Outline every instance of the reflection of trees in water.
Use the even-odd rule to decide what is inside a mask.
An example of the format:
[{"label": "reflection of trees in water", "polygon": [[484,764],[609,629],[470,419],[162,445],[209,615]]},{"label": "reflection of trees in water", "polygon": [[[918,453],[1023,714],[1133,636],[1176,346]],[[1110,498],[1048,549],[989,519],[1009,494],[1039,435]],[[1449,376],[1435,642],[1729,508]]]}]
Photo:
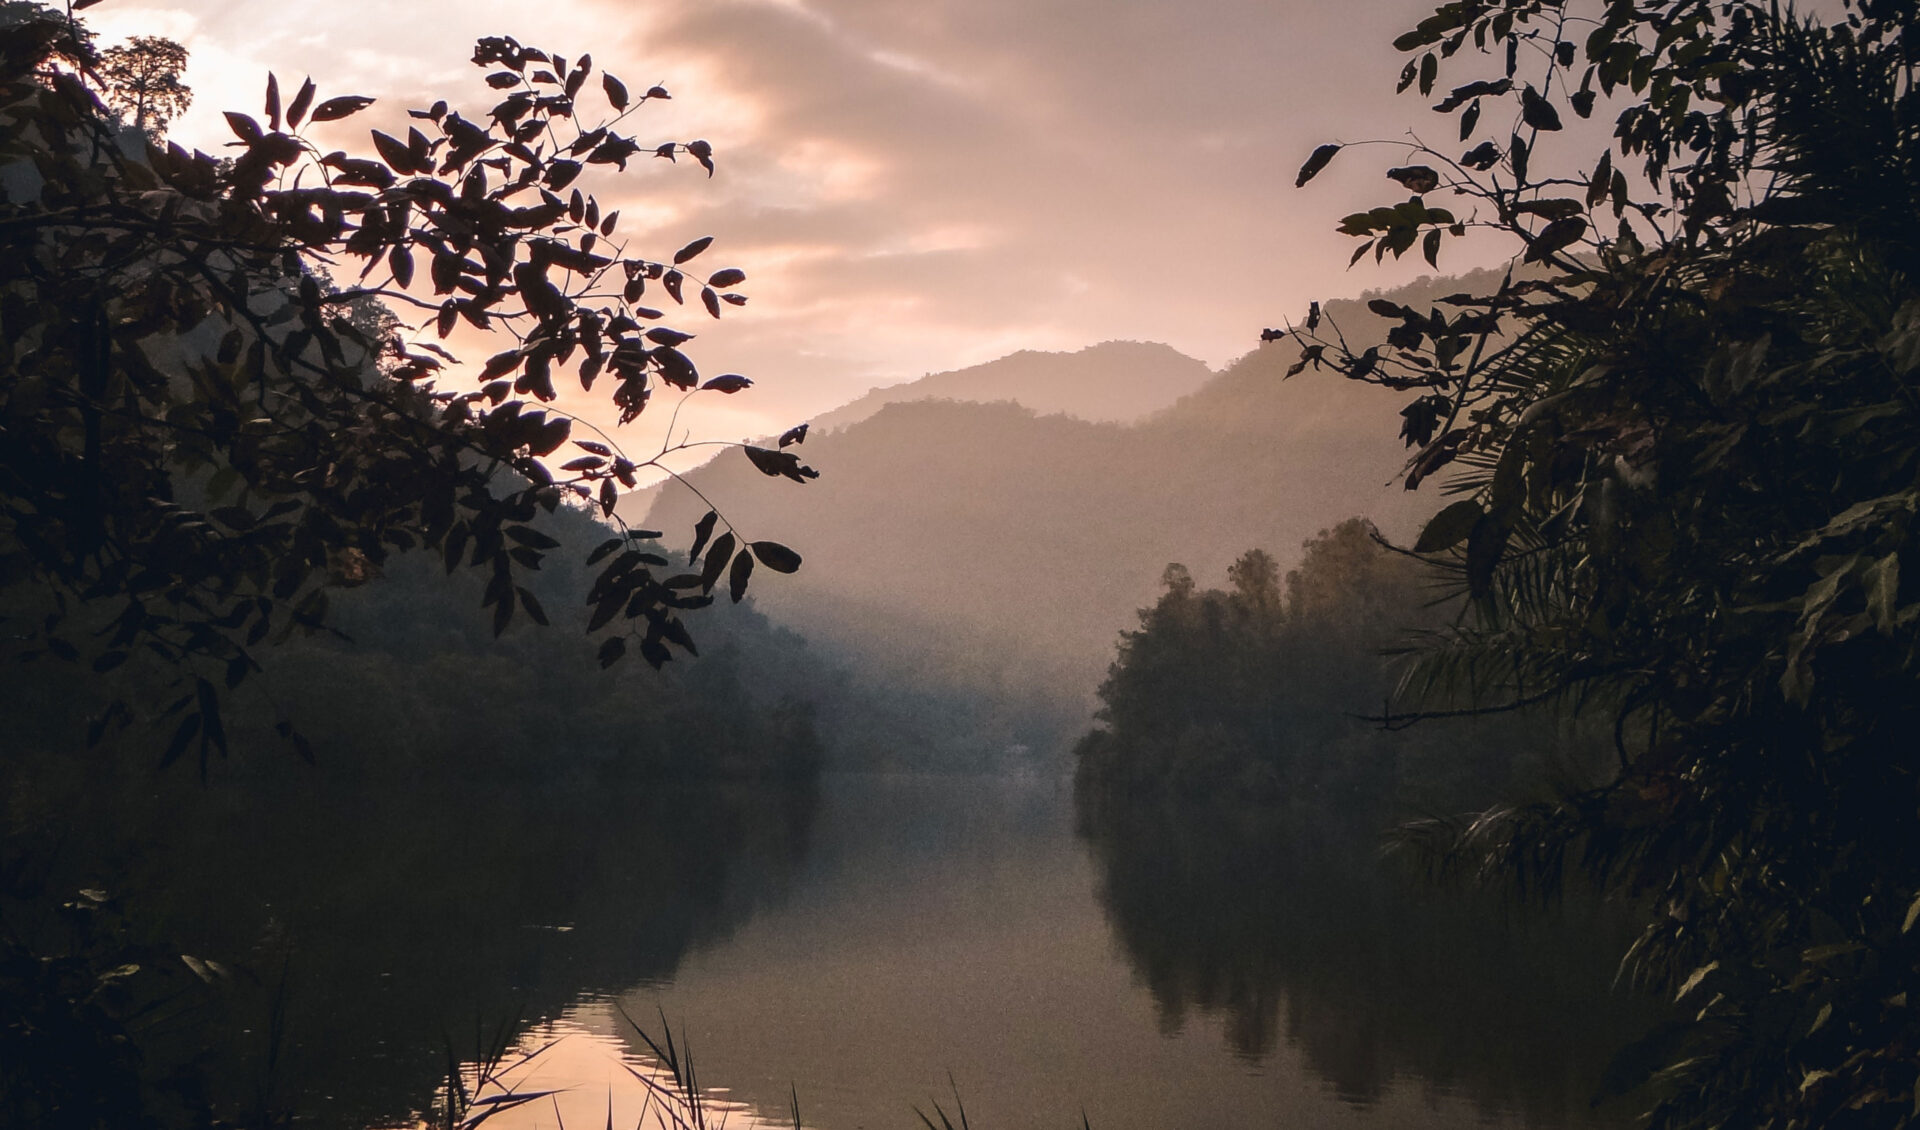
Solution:
[{"label": "reflection of trees in water", "polygon": [[1100,897],[1116,935],[1156,1004],[1164,1031],[1178,1031],[1193,1012],[1220,1017],[1233,1050],[1254,1060],[1266,1056],[1284,1039],[1343,1099],[1359,1105],[1377,1100],[1397,1076],[1412,1076],[1437,1091],[1463,1095],[1488,1110],[1518,1110],[1534,1123],[1562,1125],[1590,1120],[1588,1101],[1610,1052],[1631,1037],[1649,1010],[1639,1003],[1607,999],[1615,960],[1631,937],[1626,922],[1595,907],[1563,906],[1548,920],[1509,910],[1492,899],[1423,889],[1380,861],[1371,836],[1258,806],[1137,802],[1082,794],[1077,800],[1077,824],[1101,871]]},{"label": "reflection of trees in water", "polygon": [[311,1125],[363,1126],[404,1116],[431,1096],[448,1052],[474,1054],[477,1029],[550,1018],[583,995],[671,977],[688,951],[724,938],[781,891],[806,848],[815,800],[811,789],[634,785],[620,790],[540,790],[515,796],[498,787],[409,786],[404,791],[342,790],[296,798],[218,789],[177,799],[181,807],[152,805],[111,838],[137,848],[138,864],[99,856],[89,863],[135,894],[134,913],[153,934],[246,970],[231,994],[231,1030],[210,1034],[216,1087],[244,1103],[262,1083],[270,1016],[284,979],[286,1045],[272,1080],[275,1104],[300,1111]]}]

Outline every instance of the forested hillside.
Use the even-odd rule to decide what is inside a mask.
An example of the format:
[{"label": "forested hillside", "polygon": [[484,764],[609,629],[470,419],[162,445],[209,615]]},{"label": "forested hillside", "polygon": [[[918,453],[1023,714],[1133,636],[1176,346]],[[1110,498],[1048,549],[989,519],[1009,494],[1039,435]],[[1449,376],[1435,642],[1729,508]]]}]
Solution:
[{"label": "forested hillside", "polygon": [[[881,692],[846,729],[838,756],[853,764],[1017,765],[1060,753],[1086,725],[1116,637],[1153,598],[1165,564],[1180,560],[1198,576],[1217,576],[1250,545],[1270,546],[1284,569],[1294,566],[1303,542],[1343,519],[1364,514],[1391,536],[1406,537],[1419,510],[1393,480],[1406,455],[1395,435],[1399,395],[1310,369],[1288,378],[1293,349],[1258,347],[1179,402],[1132,426],[1037,413],[1018,404],[905,399],[912,388],[1002,388],[947,373],[897,390],[900,400],[836,431],[811,435],[801,449],[823,476],[802,489],[759,489],[761,474],[731,452],[689,476],[749,538],[771,538],[804,547],[808,568],[760,597],[769,615],[794,627]],[[664,488],[645,524],[684,529],[705,509],[690,490]],[[1324,314],[1357,341],[1384,334],[1384,322],[1356,301],[1331,304]],[[1426,280],[1392,297],[1422,303],[1465,282]],[[1072,356],[1134,358],[1150,347],[1110,344]],[[902,737],[931,743],[922,754],[902,744]],[[1140,380],[1140,370],[1122,366],[1117,375]]]}]

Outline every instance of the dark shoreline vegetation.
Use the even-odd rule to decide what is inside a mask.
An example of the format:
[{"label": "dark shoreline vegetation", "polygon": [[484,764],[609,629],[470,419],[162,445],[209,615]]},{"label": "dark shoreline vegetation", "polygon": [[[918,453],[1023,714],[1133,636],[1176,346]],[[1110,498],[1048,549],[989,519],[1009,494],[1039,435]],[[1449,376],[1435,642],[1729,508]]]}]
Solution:
[{"label": "dark shoreline vegetation", "polygon": [[[655,395],[740,393],[745,377],[702,377],[653,302],[721,316],[746,274],[702,262],[704,237],[657,261],[606,255],[617,219],[572,185],[586,167],[657,156],[713,172],[706,141],[643,146],[618,132],[628,110],[661,96],[504,37],[479,41],[492,110],[415,109],[406,141],[376,130],[369,155],[323,154],[300,131],[363,112],[373,100],[270,80],[260,117],[234,112],[231,160],[155,143],[184,87],[120,119],[83,74],[101,60],[69,12],[0,5],[0,659],[0,787],[0,1114],[15,1125],[205,1127],[334,1118],[347,1127],[424,1111],[469,1010],[501,1030],[656,976],[781,898],[812,842],[823,767],[908,761],[893,727],[976,769],[1035,769],[1075,711],[1026,686],[1090,660],[1007,646],[1045,620],[980,559],[1019,539],[974,536],[962,563],[1001,614],[960,662],[881,637],[816,649],[742,600],[800,556],[701,503],[661,533],[627,526],[616,504],[645,467],[548,406],[565,376],[633,420]],[[1376,1102],[1392,1073],[1341,1052],[1342,997],[1377,987],[1491,1027],[1537,1003],[1499,1000],[1501,964],[1571,1009],[1583,994],[1541,950],[1504,949],[1486,994],[1456,1007],[1434,997],[1422,946],[1494,906],[1390,896],[1372,849],[1380,828],[1415,866],[1592,914],[1588,941],[1675,1008],[1618,1032],[1575,1014],[1578,1040],[1622,1047],[1597,1083],[1659,1130],[1746,1126],[1896,1130],[1920,1119],[1920,695],[1920,234],[1920,2],[1845,0],[1829,23],[1738,0],[1454,0],[1399,38],[1405,88],[1434,100],[1459,142],[1394,141],[1393,202],[1341,220],[1359,259],[1416,251],[1433,267],[1464,238],[1509,241],[1510,267],[1370,298],[1371,334],[1339,303],[1267,332],[1249,380],[1297,348],[1292,369],[1399,399],[1405,487],[1430,489],[1419,531],[1392,549],[1360,518],[1327,528],[1289,572],[1265,550],[1245,551],[1215,590],[1173,565],[1100,686],[1100,724],[1077,745],[1075,812],[1114,937],[1169,1027],[1191,1009],[1223,1016],[1237,1052],[1268,1055],[1280,1026],[1344,1102]],[[979,463],[951,423],[1084,447],[1097,480],[1133,434],[1203,441],[1221,399],[1202,387],[1134,433],[1005,406],[891,405],[845,430],[846,448]],[[1414,1020],[1365,1046],[1525,1118],[1572,1118],[1561,1101],[1532,1107],[1521,1076],[1563,1062],[1520,1042],[1490,1071]],[[438,390],[449,356],[429,335],[514,326],[474,390]],[[814,479],[799,426],[732,461],[733,472],[791,491]],[[1068,516],[1086,496],[1017,460],[1017,477]],[[1333,143],[1312,152],[1295,187],[1355,160]],[[1565,152],[1595,113],[1616,129],[1586,160]],[[907,636],[943,622],[889,609],[866,620]],[[560,971],[536,939],[548,928],[579,934]],[[892,685],[861,682],[902,655],[926,664]],[[1334,907],[1331,932],[1295,933],[1304,906]],[[1083,590],[1100,575],[1080,552],[1059,570]],[[408,340],[382,299],[428,319]],[[177,70],[185,54],[157,39],[141,47]]]},{"label": "dark shoreline vegetation", "polygon": [[1225,797],[1283,805],[1290,817],[1335,812],[1369,833],[1410,817],[1470,810],[1497,798],[1543,797],[1602,780],[1612,752],[1602,739],[1541,711],[1498,717],[1470,717],[1388,730],[1407,658],[1415,629],[1437,629],[1458,613],[1458,601],[1426,565],[1383,544],[1369,522],[1355,517],[1305,543],[1299,565],[1282,579],[1276,559],[1264,550],[1249,550],[1229,570],[1229,590],[1199,589],[1183,565],[1168,565],[1159,602],[1140,612],[1141,629],[1124,634],[1116,661],[1101,688],[1101,724],[1076,745],[1076,787],[1142,796]]}]

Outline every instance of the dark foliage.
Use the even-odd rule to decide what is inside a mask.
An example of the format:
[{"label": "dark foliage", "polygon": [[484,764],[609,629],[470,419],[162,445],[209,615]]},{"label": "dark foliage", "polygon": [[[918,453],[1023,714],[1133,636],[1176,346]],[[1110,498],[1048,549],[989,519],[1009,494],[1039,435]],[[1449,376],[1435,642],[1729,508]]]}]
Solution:
[{"label": "dark foliage", "polygon": [[[1693,1],[1596,4],[1465,0],[1443,6],[1397,44],[1416,53],[1402,80],[1430,96],[1442,59],[1505,58],[1504,70],[1457,87],[1436,109],[1460,117],[1462,147],[1498,126],[1463,158],[1417,146],[1475,211],[1466,221],[1414,199],[1346,219],[1375,257],[1420,245],[1430,257],[1467,222],[1505,235],[1536,274],[1420,309],[1383,310],[1400,323],[1387,350],[1355,354],[1308,325],[1302,361],[1412,392],[1408,487],[1447,467],[1459,499],[1430,520],[1416,547],[1452,573],[1470,602],[1460,621],[1434,635],[1421,686],[1493,709],[1546,700],[1601,716],[1615,727],[1618,768],[1604,786],[1416,831],[1447,863],[1549,890],[1579,870],[1613,892],[1649,895],[1658,912],[1632,953],[1634,969],[1687,1004],[1688,1020],[1622,1053],[1609,1086],[1652,1084],[1652,1126],[1904,1126],[1915,1116],[1920,1030],[1909,994],[1920,987],[1920,799],[1916,771],[1920,597],[1913,577],[1920,454],[1920,239],[1920,98],[1915,4],[1893,0],[1847,2],[1824,24],[1768,4]],[[1604,109],[1614,117],[1618,149],[1570,164],[1556,130]]]},{"label": "dark foliage", "polygon": [[1530,717],[1383,734],[1376,719],[1387,708],[1398,674],[1389,651],[1404,646],[1412,627],[1437,622],[1429,569],[1383,547],[1369,522],[1352,518],[1305,544],[1301,565],[1282,582],[1273,556],[1249,550],[1229,570],[1230,590],[1198,590],[1184,566],[1167,567],[1162,599],[1140,613],[1141,629],[1123,634],[1118,656],[1100,690],[1102,727],[1084,736],[1077,747],[1077,783],[1084,792],[1117,789],[1138,794],[1287,801],[1303,814],[1341,815],[1370,832],[1391,813],[1452,811],[1591,773],[1589,743],[1571,742],[1546,719]]},{"label": "dark foliage", "polygon": [[[370,106],[365,96],[323,96],[310,80],[284,93],[269,75],[262,118],[230,111],[234,156],[224,160],[123,132],[89,84],[94,52],[67,21],[32,18],[0,28],[0,341],[0,591],[9,621],[9,658],[61,660],[105,678],[138,653],[171,667],[174,683],[156,703],[116,698],[98,718],[103,733],[139,715],[164,725],[164,762],[227,751],[222,698],[260,668],[260,645],[327,624],[331,590],[369,578],[391,554],[420,549],[489,577],[481,597],[500,632],[519,614],[547,619],[525,580],[558,545],[531,523],[572,495],[610,511],[641,466],[606,437],[571,441],[582,453],[559,467],[574,421],[549,407],[565,368],[587,389],[604,380],[624,422],[640,414],[658,384],[687,393],[703,387],[680,333],[642,302],[656,288],[678,303],[697,290],[713,317],[743,273],[728,267],[703,280],[687,273],[711,240],[696,240],[663,262],[630,255],[615,234],[618,217],[572,183],[589,168],[686,153],[712,172],[706,142],[641,147],[618,129],[658,88],[634,97],[608,75],[590,93],[612,111],[599,125],[582,119],[592,59],[554,57],[500,37],[481,40],[473,55],[502,99],[470,120],[443,101],[413,111],[405,139],[374,130],[370,155],[323,151],[310,136]],[[592,627],[632,625],[601,648],[607,663],[633,648],[656,668],[692,640],[680,614],[711,603],[716,576],[671,585],[642,531],[627,531],[591,587]],[[510,337],[470,391],[434,387],[451,354],[430,340],[373,337],[351,311],[372,296],[402,305],[442,340],[460,324]],[[791,568],[798,558],[779,546],[758,551]],[[318,273],[329,266],[353,285],[333,290]],[[720,377],[705,386],[732,393],[745,379]],[[735,600],[751,566],[733,567]],[[756,552],[742,541],[728,547],[748,563]]]}]

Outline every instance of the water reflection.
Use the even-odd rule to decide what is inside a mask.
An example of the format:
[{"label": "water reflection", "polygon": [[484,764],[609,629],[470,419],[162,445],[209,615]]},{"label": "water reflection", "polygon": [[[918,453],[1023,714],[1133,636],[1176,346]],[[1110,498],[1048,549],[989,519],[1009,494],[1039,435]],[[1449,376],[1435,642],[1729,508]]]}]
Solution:
[{"label": "water reflection", "polygon": [[1433,891],[1380,860],[1374,835],[1257,806],[1158,803],[1082,796],[1076,805],[1076,824],[1099,867],[1099,897],[1128,960],[1152,996],[1163,1033],[1179,1033],[1195,1013],[1221,1018],[1233,1053],[1258,1063],[1285,1043],[1350,1105],[1376,1104],[1397,1079],[1417,1078],[1434,1092],[1464,1096],[1486,1111],[1518,1111],[1530,1125],[1618,1123],[1620,1112],[1591,1113],[1588,1105],[1601,1065],[1651,1017],[1644,1003],[1605,999],[1616,959],[1631,938],[1625,918],[1592,905],[1564,906],[1546,917],[1459,891]]},{"label": "water reflection", "polygon": [[[656,1062],[633,1053],[626,1042],[609,1030],[606,1012],[589,1001],[552,1020],[531,1026],[497,1062],[462,1064],[462,1087],[467,1099],[464,1122],[477,1126],[482,1119],[496,1130],[528,1130],[606,1125],[642,1130],[772,1130],[793,1125],[792,1120],[766,1120],[746,1104],[733,1099],[723,1087],[696,1086],[693,1100],[680,1079]],[[375,1130],[414,1130],[420,1123],[411,1120]],[[436,1099],[443,1103],[447,1092],[443,1086]]]},{"label": "water reflection", "polygon": [[761,908],[778,903],[810,837],[815,799],[811,789],[635,786],[623,790],[462,788],[439,786],[271,797],[251,787],[184,795],[143,828],[121,827],[114,839],[137,847],[138,859],[98,865],[108,874],[126,875],[139,921],[188,952],[215,955],[240,971],[228,988],[226,1028],[206,1038],[221,1055],[214,1066],[217,1093],[300,1114],[304,1125],[358,1127],[403,1120],[426,1103],[444,1077],[448,1052],[470,1057],[490,1042],[562,1014],[584,996],[672,978],[689,950],[722,941]]},{"label": "water reflection", "polygon": [[952,1071],[975,1126],[1078,1126],[1083,1109],[1100,1130],[1251,1124],[1340,1128],[1625,1125],[1586,1109],[1590,1081],[1635,1018],[1601,996],[1618,925],[1596,916],[1548,927],[1503,923],[1499,909],[1396,884],[1374,865],[1370,840],[1332,829],[1284,829],[1258,810],[1081,805],[1057,782],[829,777],[816,793],[742,788],[334,793],[278,797],[216,787],[145,808],[175,817],[124,829],[119,841],[140,846],[142,918],[192,951],[220,956],[259,978],[237,1001],[220,1080],[230,1094],[261,1093],[311,1126],[354,1128],[403,1122],[425,1107],[443,1080],[448,1048],[466,1058],[496,1033],[523,1052],[549,1045],[532,1086],[562,1093],[488,1121],[509,1128],[565,1125],[599,1125],[645,1101],[630,1072],[656,1069],[613,1005],[648,1023],[662,1011],[692,1039],[703,1082],[730,1089],[730,1125],[783,1124],[791,1087],[815,1130],[918,1125],[911,1108],[948,1100]]}]

